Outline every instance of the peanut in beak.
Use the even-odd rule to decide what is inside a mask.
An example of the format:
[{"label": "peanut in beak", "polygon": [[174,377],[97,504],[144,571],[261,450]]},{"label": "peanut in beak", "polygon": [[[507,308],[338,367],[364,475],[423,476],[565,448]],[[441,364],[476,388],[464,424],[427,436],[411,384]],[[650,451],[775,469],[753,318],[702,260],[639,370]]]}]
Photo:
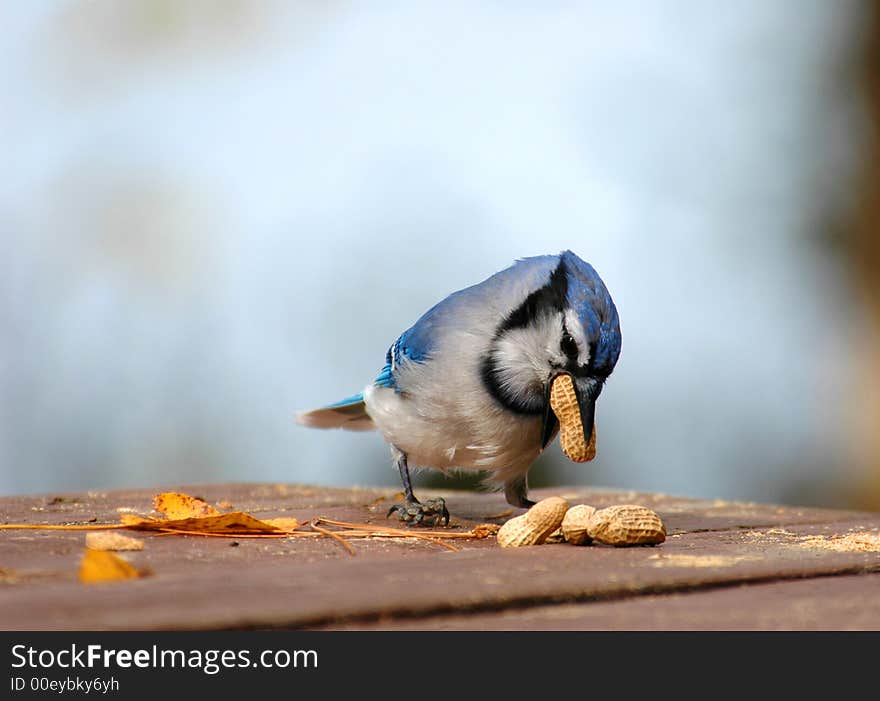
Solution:
[{"label": "peanut in beak", "polygon": [[560,424],[560,441],[563,452],[574,462],[584,462],[594,459],[596,452],[596,430],[594,426],[588,443],[585,439],[582,420],[572,377],[566,374],[556,376],[551,384],[550,405]]}]

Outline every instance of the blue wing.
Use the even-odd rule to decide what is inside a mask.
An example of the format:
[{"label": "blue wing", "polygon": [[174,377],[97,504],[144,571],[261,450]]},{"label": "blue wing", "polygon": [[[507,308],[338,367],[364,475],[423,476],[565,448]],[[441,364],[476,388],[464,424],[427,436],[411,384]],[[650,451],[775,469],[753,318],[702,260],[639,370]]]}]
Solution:
[{"label": "blue wing", "polygon": [[374,380],[374,384],[381,387],[392,388],[399,392],[396,377],[396,369],[404,359],[411,362],[423,362],[428,359],[432,347],[431,334],[433,327],[433,317],[437,314],[438,304],[421,317],[415,325],[400,335],[388,350],[384,367]]},{"label": "blue wing", "polygon": [[403,359],[413,362],[427,362],[439,341],[446,333],[449,325],[462,316],[461,311],[471,305],[497,304],[497,300],[523,297],[531,290],[543,285],[559,263],[559,256],[538,256],[517,261],[514,265],[477,284],[453,293],[432,307],[395,341],[387,352],[385,365],[375,379],[374,384],[400,391],[395,371]]},{"label": "blue wing", "polygon": [[[469,305],[480,305],[510,298],[520,299],[530,291],[543,285],[558,265],[559,256],[538,256],[517,261],[514,265],[478,284],[453,293],[427,311],[413,326],[402,333],[388,350],[383,367],[374,380],[375,386],[393,389],[397,392],[406,390],[398,384],[397,368],[404,362],[427,363],[440,341]],[[332,428],[337,427],[354,430],[368,430],[375,427],[366,410],[362,394],[357,394],[316,410],[299,414],[297,418],[300,423],[320,428]]]},{"label": "blue wing", "polygon": [[[385,365],[373,382],[376,386],[391,388],[399,392],[395,375],[396,368],[405,359],[415,362],[422,362],[427,359],[430,348],[430,330],[433,324],[432,320],[435,307],[423,316],[414,326],[403,333],[387,351]],[[297,421],[302,424],[318,428],[342,428],[350,430],[369,430],[375,427],[366,410],[363,394],[359,393],[318,409],[298,414]]]}]

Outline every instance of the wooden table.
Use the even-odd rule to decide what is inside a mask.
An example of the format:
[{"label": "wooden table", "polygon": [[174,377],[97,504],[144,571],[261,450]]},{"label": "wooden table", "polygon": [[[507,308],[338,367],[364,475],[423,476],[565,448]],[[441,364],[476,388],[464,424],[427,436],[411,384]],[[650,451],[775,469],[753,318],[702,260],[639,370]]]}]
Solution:
[{"label": "wooden table", "polygon": [[[664,520],[670,537],[658,547],[619,548],[557,544],[502,550],[493,539],[456,541],[458,553],[419,540],[357,540],[355,557],[330,538],[236,539],[135,534],[145,539],[144,551],[125,554],[133,564],[152,570],[147,578],[102,584],[82,585],[76,577],[85,539],[83,532],[0,530],[0,629],[13,630],[296,628],[307,629],[880,629],[880,514],[671,497],[665,495],[577,488],[537,489],[535,498],[557,495],[599,507],[620,503],[639,503],[655,509]],[[302,520],[318,517],[396,525],[384,515],[396,496],[390,489],[332,488],[277,484],[219,484],[107,492],[0,498],[0,523],[117,522],[120,510],[149,514],[154,492],[181,491],[260,517],[292,516]],[[514,514],[501,495],[423,490],[419,496],[445,496],[452,515],[451,528],[466,529],[484,522],[502,523]]]}]

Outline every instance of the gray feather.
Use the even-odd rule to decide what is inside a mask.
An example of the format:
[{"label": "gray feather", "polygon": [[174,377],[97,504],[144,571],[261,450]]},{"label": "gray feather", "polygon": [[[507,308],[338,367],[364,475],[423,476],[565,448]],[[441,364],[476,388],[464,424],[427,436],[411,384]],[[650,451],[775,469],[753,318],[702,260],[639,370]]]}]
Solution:
[{"label": "gray feather", "polygon": [[376,428],[371,418],[368,414],[364,402],[335,407],[322,408],[310,411],[299,413],[296,418],[297,422],[306,426],[325,429],[332,428],[341,428],[347,430],[361,431],[372,430]]}]

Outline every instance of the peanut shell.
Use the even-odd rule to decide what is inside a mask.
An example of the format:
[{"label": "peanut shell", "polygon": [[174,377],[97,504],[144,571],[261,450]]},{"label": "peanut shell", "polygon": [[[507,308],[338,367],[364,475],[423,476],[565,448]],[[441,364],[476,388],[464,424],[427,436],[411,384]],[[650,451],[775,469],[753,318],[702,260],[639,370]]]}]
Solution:
[{"label": "peanut shell", "polygon": [[592,540],[587,531],[589,520],[596,511],[594,507],[582,504],[571,507],[566,513],[563,519],[562,526],[562,532],[565,540],[570,543],[576,545],[590,544]]},{"label": "peanut shell", "polygon": [[652,544],[665,542],[666,532],[664,524],[656,513],[644,506],[627,504],[614,506],[596,511],[590,518],[587,527],[587,534],[595,541],[609,545],[620,546]]},{"label": "peanut shell", "polygon": [[573,462],[584,462],[594,459],[596,452],[596,430],[594,425],[591,433],[589,442],[585,441],[583,426],[572,377],[565,373],[554,378],[551,388],[550,399],[550,405],[560,424],[560,443],[563,451]]},{"label": "peanut shell", "polygon": [[568,502],[560,497],[550,497],[535,504],[524,514],[509,520],[501,526],[496,536],[497,541],[501,547],[518,547],[543,543],[549,535],[559,528],[568,508]]}]

